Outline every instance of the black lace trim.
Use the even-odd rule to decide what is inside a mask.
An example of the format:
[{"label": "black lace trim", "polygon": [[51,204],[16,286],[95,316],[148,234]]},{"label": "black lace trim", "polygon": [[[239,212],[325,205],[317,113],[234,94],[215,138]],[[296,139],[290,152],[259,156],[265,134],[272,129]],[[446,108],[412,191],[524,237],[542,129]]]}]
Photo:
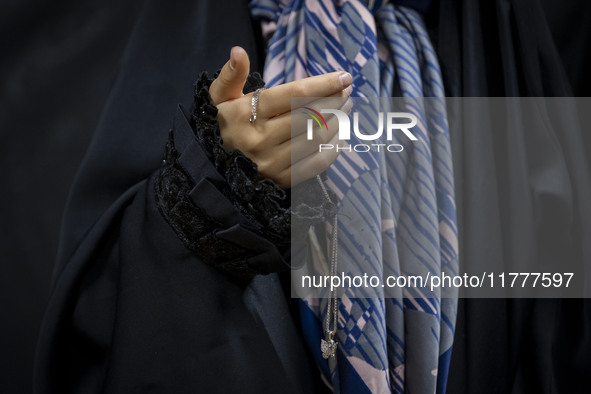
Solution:
[{"label": "black lace trim", "polygon": [[228,241],[218,238],[216,234],[225,228],[220,222],[208,216],[205,212],[190,201],[189,194],[196,184],[184,168],[178,162],[179,154],[175,149],[173,132],[171,130],[166,147],[165,157],[160,171],[156,179],[155,188],[156,203],[161,213],[187,248],[201,257],[203,261],[237,277],[247,279],[261,272],[248,264],[248,259],[254,256],[254,253]]}]

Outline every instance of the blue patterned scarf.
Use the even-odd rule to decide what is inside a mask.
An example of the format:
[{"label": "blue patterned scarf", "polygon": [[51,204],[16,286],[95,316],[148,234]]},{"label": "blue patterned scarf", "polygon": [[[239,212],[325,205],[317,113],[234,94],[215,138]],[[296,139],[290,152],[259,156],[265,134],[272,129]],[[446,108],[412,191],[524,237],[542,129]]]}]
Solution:
[{"label": "blue patterned scarf", "polygon": [[[361,217],[376,219],[363,234],[339,224],[339,259],[355,262],[363,251],[358,245],[370,245],[381,253],[362,255],[379,276],[390,273],[407,275],[429,272],[433,275],[458,273],[458,251],[452,163],[441,72],[421,15],[412,9],[380,1],[336,0],[252,0],[251,7],[253,18],[262,21],[263,31],[270,38],[264,77],[269,87],[306,77],[344,69],[353,75],[353,97],[392,97],[396,85],[404,97],[434,97],[435,104],[427,108],[418,101],[410,109],[425,126],[416,131],[417,141],[409,146],[410,154],[342,154],[328,171],[328,185],[340,199],[339,207],[349,206]],[[323,358],[319,347],[328,300],[303,299],[300,308],[304,335],[321,371],[337,393],[444,393],[449,368],[456,316],[457,299],[424,294],[418,289],[408,289],[397,298],[369,297],[349,291],[341,297],[338,314],[338,356],[336,360]]]}]

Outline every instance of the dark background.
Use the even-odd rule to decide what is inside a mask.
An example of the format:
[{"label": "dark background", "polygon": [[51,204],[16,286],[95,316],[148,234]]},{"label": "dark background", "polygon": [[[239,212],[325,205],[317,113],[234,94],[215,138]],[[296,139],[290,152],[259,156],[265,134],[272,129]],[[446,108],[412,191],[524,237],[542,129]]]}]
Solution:
[{"label": "dark background", "polygon": [[[115,78],[127,41],[142,10],[143,1],[66,1],[23,0],[0,2],[0,191],[0,393],[31,393],[34,349],[38,330],[49,293],[52,270],[57,249],[60,222],[69,187],[99,120],[101,112]],[[546,16],[575,94],[579,96],[591,96],[590,56],[591,20],[591,3],[587,0],[542,0]]]}]

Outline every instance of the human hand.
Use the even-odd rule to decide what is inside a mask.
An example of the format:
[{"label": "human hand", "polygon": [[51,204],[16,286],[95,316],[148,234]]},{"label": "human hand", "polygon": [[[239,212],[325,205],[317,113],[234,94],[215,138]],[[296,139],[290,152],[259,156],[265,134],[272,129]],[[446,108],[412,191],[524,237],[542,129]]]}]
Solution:
[{"label": "human hand", "polygon": [[[332,150],[319,152],[318,144],[337,144],[338,121],[335,116],[325,116],[328,127],[326,131],[314,133],[314,139],[310,141],[306,137],[306,117],[300,109],[291,110],[291,97],[308,98],[301,101],[301,105],[320,111],[320,109],[340,109],[346,113],[350,112],[352,105],[348,98],[352,91],[352,79],[350,74],[341,71],[308,78],[267,89],[260,93],[257,109],[257,117],[254,123],[249,122],[252,111],[252,93],[244,95],[242,90],[249,73],[249,59],[247,53],[240,46],[231,49],[231,57],[209,89],[212,102],[218,109],[218,120],[225,150],[238,149],[257,164],[260,174],[275,181],[279,187],[288,188],[325,171],[337,158],[338,152]],[[299,126],[293,128],[302,132],[292,134],[292,121]]]}]

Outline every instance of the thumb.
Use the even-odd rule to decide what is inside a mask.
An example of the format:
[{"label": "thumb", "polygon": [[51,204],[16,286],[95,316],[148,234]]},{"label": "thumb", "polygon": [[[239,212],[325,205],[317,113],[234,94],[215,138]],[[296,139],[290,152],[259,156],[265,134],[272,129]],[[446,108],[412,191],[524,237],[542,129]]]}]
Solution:
[{"label": "thumb", "polygon": [[230,59],[223,67],[220,73],[210,87],[209,92],[214,105],[230,100],[239,98],[243,95],[242,91],[250,70],[250,64],[248,55],[244,49],[238,46],[231,48]]}]

